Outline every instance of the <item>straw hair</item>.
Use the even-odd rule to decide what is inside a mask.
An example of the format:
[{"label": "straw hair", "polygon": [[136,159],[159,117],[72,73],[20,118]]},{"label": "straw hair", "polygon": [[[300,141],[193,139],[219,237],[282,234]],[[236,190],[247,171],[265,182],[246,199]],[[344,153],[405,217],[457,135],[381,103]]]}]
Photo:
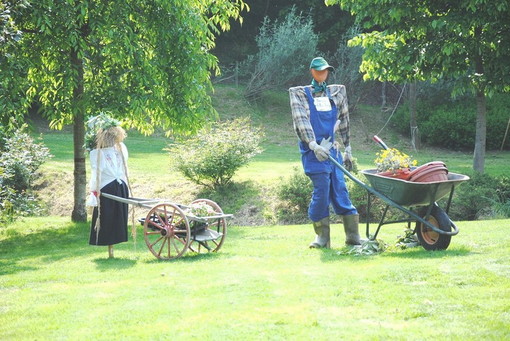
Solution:
[{"label": "straw hair", "polygon": [[119,126],[114,126],[116,127],[111,127],[104,130],[103,129],[99,129],[96,135],[96,149],[112,147],[117,145],[124,140],[128,136],[123,128]]}]

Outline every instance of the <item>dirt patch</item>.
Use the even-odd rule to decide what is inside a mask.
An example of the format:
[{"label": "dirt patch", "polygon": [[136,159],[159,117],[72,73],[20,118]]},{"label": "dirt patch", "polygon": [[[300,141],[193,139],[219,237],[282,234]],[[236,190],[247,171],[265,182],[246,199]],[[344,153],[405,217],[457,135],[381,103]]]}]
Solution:
[{"label": "dirt patch", "polygon": [[45,211],[46,211],[48,215],[63,216],[70,216],[73,209],[74,195],[74,184],[73,186],[74,178],[72,172],[58,171],[44,171],[35,183],[34,189],[38,198],[44,202]]}]

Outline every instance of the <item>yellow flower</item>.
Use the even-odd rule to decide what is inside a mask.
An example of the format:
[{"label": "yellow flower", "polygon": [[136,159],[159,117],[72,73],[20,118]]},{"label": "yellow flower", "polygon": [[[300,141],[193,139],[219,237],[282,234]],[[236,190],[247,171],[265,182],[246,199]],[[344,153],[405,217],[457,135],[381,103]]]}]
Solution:
[{"label": "yellow flower", "polygon": [[394,148],[389,148],[391,149],[383,150],[375,155],[378,157],[374,161],[376,165],[379,172],[383,172],[390,171],[395,172],[398,170],[407,169],[417,165],[417,161],[412,159],[411,157],[406,154],[401,152]]}]

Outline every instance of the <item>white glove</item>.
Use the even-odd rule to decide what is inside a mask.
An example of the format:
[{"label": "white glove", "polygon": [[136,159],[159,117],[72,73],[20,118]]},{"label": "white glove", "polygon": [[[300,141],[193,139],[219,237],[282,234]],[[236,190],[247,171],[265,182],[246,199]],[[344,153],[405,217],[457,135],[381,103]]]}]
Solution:
[{"label": "white glove", "polygon": [[329,157],[329,150],[332,146],[332,142],[330,142],[330,136],[328,139],[324,139],[322,140],[320,145],[315,142],[317,141],[312,141],[309,143],[309,147],[314,153],[317,159],[322,162],[323,161],[327,160]]},{"label": "white glove", "polygon": [[350,145],[345,148],[344,159],[347,159],[352,161],[352,156],[351,147]]},{"label": "white glove", "polygon": [[98,207],[97,198],[97,193],[91,191],[86,201],[86,206]]}]

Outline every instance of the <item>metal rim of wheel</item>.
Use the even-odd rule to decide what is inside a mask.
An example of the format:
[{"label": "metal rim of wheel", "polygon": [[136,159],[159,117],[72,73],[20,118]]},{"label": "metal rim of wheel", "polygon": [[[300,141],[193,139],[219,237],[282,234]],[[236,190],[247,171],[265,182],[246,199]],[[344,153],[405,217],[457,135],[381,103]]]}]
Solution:
[{"label": "metal rim of wheel", "polygon": [[[427,250],[443,250],[447,249],[450,243],[451,239],[451,235],[442,234],[435,231],[428,227],[424,224],[420,222],[417,222],[417,228],[416,230],[418,239],[423,247]],[[443,231],[447,232],[451,232],[451,223],[449,218],[447,214],[441,209],[437,206],[434,206],[430,215],[427,221],[432,225],[438,228]]]},{"label": "metal rim of wheel", "polygon": [[[424,241],[428,244],[432,245],[436,243],[437,243],[440,234],[427,227],[422,224],[421,229],[421,234],[422,236]],[[435,226],[439,226],[437,220],[433,217],[429,217],[428,222]]]},{"label": "metal rim of wheel", "polygon": [[178,258],[185,254],[190,244],[190,229],[188,219],[182,210],[176,205],[168,203],[163,203],[155,206],[149,211],[145,219],[144,226],[144,237],[147,245],[152,254],[159,259],[164,260],[169,260]]},{"label": "metal rim of wheel", "polygon": [[[190,250],[197,253],[201,253],[216,252],[221,248],[225,239],[227,233],[226,222],[226,218],[219,218],[215,219],[211,219],[207,228],[215,231],[222,235],[218,239],[207,242],[209,249],[200,243],[196,241],[192,240],[190,246]],[[211,207],[215,212],[219,214],[223,214],[223,211],[219,205],[215,202],[211,200],[207,199],[195,199],[190,205],[198,203],[204,203]]]}]

